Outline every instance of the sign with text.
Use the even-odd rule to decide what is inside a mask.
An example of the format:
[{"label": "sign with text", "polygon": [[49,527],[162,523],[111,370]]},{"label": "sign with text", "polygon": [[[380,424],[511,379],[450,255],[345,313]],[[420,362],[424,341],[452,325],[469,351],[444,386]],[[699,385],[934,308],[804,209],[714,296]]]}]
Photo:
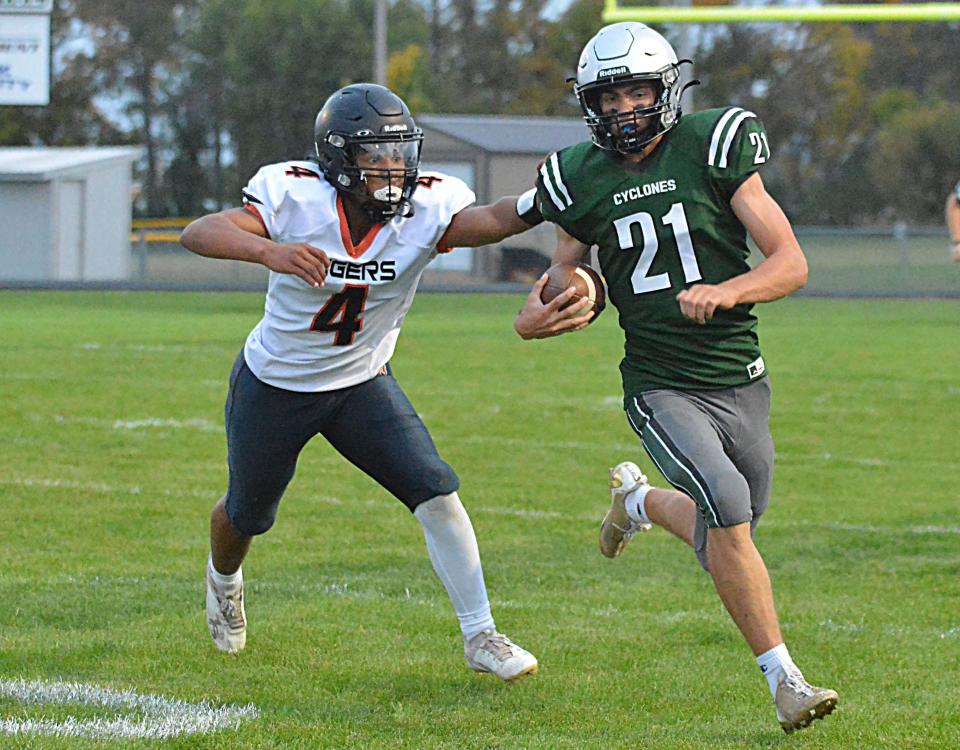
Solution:
[{"label": "sign with text", "polygon": [[53,0],[0,0],[0,13],[9,12],[40,13],[51,13],[53,8]]},{"label": "sign with text", "polygon": [[50,15],[4,13],[0,5],[0,105],[49,105],[50,73]]}]

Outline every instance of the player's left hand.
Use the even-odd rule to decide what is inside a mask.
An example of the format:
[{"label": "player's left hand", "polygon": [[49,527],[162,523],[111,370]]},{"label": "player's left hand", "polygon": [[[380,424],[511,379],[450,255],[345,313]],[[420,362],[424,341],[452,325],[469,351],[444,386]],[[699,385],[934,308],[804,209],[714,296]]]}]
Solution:
[{"label": "player's left hand", "polygon": [[954,262],[960,263],[960,242],[956,242],[951,244],[951,257]]},{"label": "player's left hand", "polygon": [[545,272],[533,286],[522,308],[514,322],[514,330],[525,340],[551,337],[583,329],[587,326],[595,314],[589,299],[584,297],[564,308],[574,295],[576,289],[571,287],[560,294],[548,303],[542,303],[541,294],[548,280],[548,276]]},{"label": "player's left hand", "polygon": [[736,295],[722,285],[698,284],[680,292],[677,296],[683,315],[699,324],[704,324],[713,317],[714,311],[729,309],[737,304]]}]

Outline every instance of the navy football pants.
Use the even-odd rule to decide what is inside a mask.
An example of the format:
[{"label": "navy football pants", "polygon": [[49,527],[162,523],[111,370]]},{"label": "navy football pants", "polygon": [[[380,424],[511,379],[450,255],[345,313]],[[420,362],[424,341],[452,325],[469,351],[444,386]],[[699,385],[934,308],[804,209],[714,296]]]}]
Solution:
[{"label": "navy football pants", "polygon": [[273,525],[282,494],[293,476],[300,450],[319,433],[342,455],[402,501],[412,512],[419,504],[434,497],[454,492],[460,487],[457,475],[440,457],[425,426],[391,373],[380,375],[361,384],[330,392],[306,393],[280,389],[260,381],[247,367],[242,350],[233,367],[225,409],[229,471],[226,513],[236,529],[249,536],[264,533]]}]

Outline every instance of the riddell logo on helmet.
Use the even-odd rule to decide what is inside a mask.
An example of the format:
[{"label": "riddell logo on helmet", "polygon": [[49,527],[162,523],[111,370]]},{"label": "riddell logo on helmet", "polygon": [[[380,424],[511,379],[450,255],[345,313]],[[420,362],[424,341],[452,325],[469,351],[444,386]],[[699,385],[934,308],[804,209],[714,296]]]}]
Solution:
[{"label": "riddell logo on helmet", "polygon": [[599,77],[603,77],[620,75],[630,73],[628,67],[624,66],[619,66],[619,67],[604,69],[600,70],[597,75]]},{"label": "riddell logo on helmet", "polygon": [[382,127],[381,131],[385,133],[392,132],[400,131],[404,131],[408,130],[408,126],[405,124],[387,124]]}]

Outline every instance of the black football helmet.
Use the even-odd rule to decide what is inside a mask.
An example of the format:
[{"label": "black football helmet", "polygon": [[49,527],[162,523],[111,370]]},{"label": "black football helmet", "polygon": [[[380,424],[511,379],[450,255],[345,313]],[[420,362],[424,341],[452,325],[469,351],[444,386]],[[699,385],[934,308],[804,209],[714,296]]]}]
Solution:
[{"label": "black football helmet", "polygon": [[[357,198],[366,212],[377,221],[386,221],[395,216],[409,216],[413,214],[411,199],[417,183],[423,132],[416,124],[403,100],[386,87],[362,82],[342,88],[329,97],[317,116],[314,131],[316,152],[320,168],[329,182],[339,191]],[[372,191],[366,182],[370,176],[386,182],[386,186]],[[403,168],[377,165],[402,163]],[[362,156],[366,163],[362,168],[357,162]]]}]

